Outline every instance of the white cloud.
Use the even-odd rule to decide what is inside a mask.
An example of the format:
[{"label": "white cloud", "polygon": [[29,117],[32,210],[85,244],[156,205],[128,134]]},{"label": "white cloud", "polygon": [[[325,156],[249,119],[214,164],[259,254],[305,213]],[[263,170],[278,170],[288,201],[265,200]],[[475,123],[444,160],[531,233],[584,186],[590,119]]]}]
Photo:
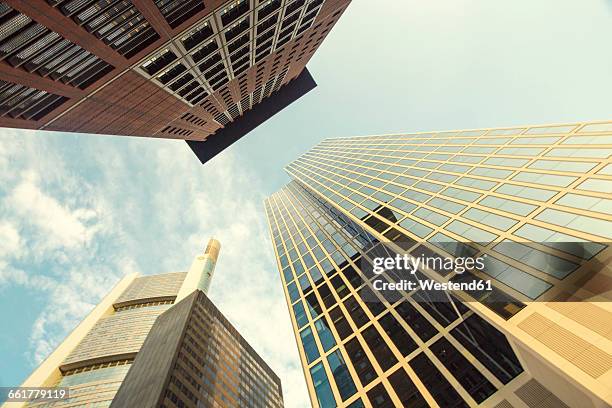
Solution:
[{"label": "white cloud", "polygon": [[[7,221],[0,225],[0,233],[12,237],[3,248],[21,248],[30,259],[12,268],[11,276],[0,277],[0,285],[16,284],[37,290],[48,299],[46,308],[32,324],[28,357],[33,363],[41,361],[122,275],[136,271],[149,274],[186,270],[197,253],[203,250],[208,238],[213,235],[221,241],[222,249],[209,296],[219,308],[282,379],[286,408],[302,408],[310,405],[276,265],[273,259],[263,208],[262,181],[253,176],[237,157],[226,151],[203,167],[183,143],[142,139],[81,136],[79,148],[71,149],[69,135],[60,135],[11,132],[0,151],[0,167],[9,160],[13,171],[0,188],[0,218]],[[0,256],[0,262],[11,264],[11,259]],[[19,144],[12,137],[21,137]]]},{"label": "white cloud", "polygon": [[46,194],[40,189],[38,179],[41,175],[29,171],[23,175],[22,180],[8,196],[4,206],[12,209],[15,214],[28,224],[34,227],[45,238],[40,240],[46,243],[47,248],[77,248],[88,244],[100,227],[94,224],[88,225],[95,216],[95,210],[80,208],[72,210],[61,204],[57,199]]},{"label": "white cloud", "polygon": [[22,246],[21,238],[15,226],[5,221],[0,221],[0,259],[7,257],[11,257],[18,256],[21,250]]}]

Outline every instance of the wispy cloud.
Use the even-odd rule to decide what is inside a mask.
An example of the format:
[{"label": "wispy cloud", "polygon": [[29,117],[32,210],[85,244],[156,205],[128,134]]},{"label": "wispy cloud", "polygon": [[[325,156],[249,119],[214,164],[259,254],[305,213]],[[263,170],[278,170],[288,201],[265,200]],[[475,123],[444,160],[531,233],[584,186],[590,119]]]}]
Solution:
[{"label": "wispy cloud", "polygon": [[21,252],[22,246],[22,241],[18,231],[16,227],[12,224],[5,221],[0,224],[0,258],[4,258],[15,255]]},{"label": "wispy cloud", "polygon": [[88,245],[100,228],[96,221],[96,211],[90,208],[81,208],[71,209],[61,203],[55,198],[43,192],[39,184],[40,173],[29,171],[22,175],[22,180],[9,194],[5,202],[5,207],[10,208],[15,216],[33,229],[40,232],[40,241],[45,244],[43,251],[60,248],[75,249]]},{"label": "wispy cloud", "polygon": [[228,152],[223,153],[211,163],[201,166],[184,143],[143,139],[79,136],[4,130],[0,138],[0,237],[0,285],[23,285],[47,298],[47,306],[32,325],[28,357],[34,363],[44,358],[68,332],[124,274],[136,271],[147,274],[186,270],[197,253],[202,250],[209,236],[215,235],[222,243],[222,249],[210,295],[219,308],[281,377],[287,408],[309,406],[304,380],[265,222],[262,202],[264,181],[253,176],[238,157]]}]

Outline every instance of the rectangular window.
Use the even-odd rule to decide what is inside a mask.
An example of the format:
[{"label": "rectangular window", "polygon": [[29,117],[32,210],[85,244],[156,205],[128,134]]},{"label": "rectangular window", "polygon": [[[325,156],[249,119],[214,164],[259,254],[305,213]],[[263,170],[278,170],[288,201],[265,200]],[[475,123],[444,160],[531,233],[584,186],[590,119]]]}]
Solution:
[{"label": "rectangular window", "polygon": [[585,173],[592,169],[596,164],[588,162],[560,161],[552,160],[537,160],[528,167],[537,169],[558,171],[565,172],[567,171]]},{"label": "rectangular window", "polygon": [[433,231],[432,228],[426,226],[420,223],[415,220],[408,218],[398,224],[406,230],[416,235],[421,238],[423,238]]},{"label": "rectangular window", "polygon": [[480,210],[475,208],[471,208],[463,214],[463,217],[477,222],[481,224],[491,226],[500,230],[505,231],[517,223],[518,221],[499,215]]},{"label": "rectangular window", "polygon": [[429,348],[438,359],[451,373],[472,397],[477,403],[481,403],[498,390],[460,353],[446,338],[441,338]]},{"label": "rectangular window", "polygon": [[569,126],[565,126],[535,127],[529,129],[525,134],[531,134],[535,135],[542,134],[556,134],[569,133],[577,127],[574,125]]},{"label": "rectangular window", "polygon": [[525,138],[518,137],[513,140],[510,144],[529,145],[554,145],[561,137],[547,137],[529,138],[523,137]]},{"label": "rectangular window", "polygon": [[419,210],[415,211],[414,215],[424,220],[439,226],[443,224],[450,218],[441,214],[436,213],[425,208],[420,208]]},{"label": "rectangular window", "polygon": [[494,247],[495,252],[501,253],[524,264],[532,267],[558,279],[562,279],[572,272],[577,269],[579,265],[551,254],[546,253],[527,245],[509,240],[505,240]]},{"label": "rectangular window", "polygon": [[489,256],[484,259],[484,267],[483,272],[532,299],[536,299],[553,285],[523,271],[513,267],[503,262],[492,256]]},{"label": "rectangular window", "polygon": [[412,211],[413,209],[417,207],[416,205],[403,200],[399,198],[398,198],[394,200],[389,204],[396,208],[400,210],[404,211],[408,213]]},{"label": "rectangular window", "polygon": [[[189,50],[195,47],[203,42],[208,38],[214,34],[212,27],[207,21],[202,26],[198,27],[192,31],[182,38],[182,42],[185,48]],[[213,49],[216,49],[216,43],[210,42],[213,43]]]},{"label": "rectangular window", "polygon": [[464,186],[478,189],[488,191],[498,184],[491,181],[481,180],[469,177],[463,177],[456,182],[456,184]]},{"label": "rectangular window", "polygon": [[343,340],[352,334],[353,330],[344,315],[344,314],[339,306],[329,311],[330,317],[341,339]]},{"label": "rectangular window", "polygon": [[350,297],[343,303],[356,326],[360,328],[371,320],[369,318],[366,314],[363,309],[354,297]]},{"label": "rectangular window", "polygon": [[315,341],[314,337],[310,328],[305,328],[300,334],[301,341],[308,363],[312,362],[319,358],[319,351]]},{"label": "rectangular window", "polygon": [[300,276],[305,270],[303,265],[299,259],[297,259],[292,265],[294,269],[295,273],[296,276]]},{"label": "rectangular window", "polygon": [[311,316],[313,319],[317,317],[322,313],[322,309],[318,300],[315,293],[312,293],[307,296],[306,297],[306,303]]},{"label": "rectangular window", "polygon": [[281,0],[273,0],[268,2],[263,4],[263,5],[258,11],[258,20],[262,21],[261,20],[271,14],[280,7],[281,3]]},{"label": "rectangular window", "polygon": [[551,149],[545,156],[554,157],[581,158],[608,158],[612,153],[612,148],[578,148],[574,147],[570,148],[559,148]]},{"label": "rectangular window", "polygon": [[318,291],[326,307],[329,308],[335,305],[336,304],[336,300],[333,294],[329,288],[328,284],[324,282],[319,288]]},{"label": "rectangular window", "polygon": [[318,403],[320,408],[335,408],[337,405],[326,373],[324,367],[322,363],[318,363],[310,369],[310,373],[312,378],[313,384],[317,398]]},{"label": "rectangular window", "polygon": [[433,326],[410,302],[404,301],[396,307],[396,311],[415,333],[425,342],[437,334],[437,330]]},{"label": "rectangular window", "polygon": [[556,201],[556,204],[582,209],[599,212],[606,214],[612,214],[612,200],[610,199],[588,196],[570,193],[568,193]]},{"label": "rectangular window", "polygon": [[304,294],[308,294],[312,289],[312,287],[309,279],[307,274],[302,274],[298,279],[301,288]]},{"label": "rectangular window", "polygon": [[516,197],[535,200],[538,201],[546,201],[556,194],[558,192],[539,188],[535,188],[510,184],[503,184],[495,191],[498,193],[510,195]]},{"label": "rectangular window", "polygon": [[581,129],[576,133],[579,133],[600,132],[612,132],[612,123],[599,123],[597,124],[590,124],[586,125]]},{"label": "rectangular window", "polygon": [[380,383],[367,392],[368,397],[373,408],[394,408],[394,404],[391,399],[383,384]]},{"label": "rectangular window", "polygon": [[362,334],[372,353],[374,355],[382,369],[385,371],[395,364],[397,360],[395,356],[378,331],[375,326],[372,325],[363,331]]},{"label": "rectangular window", "polygon": [[347,286],[341,276],[338,274],[331,279],[332,286],[333,286],[340,299],[341,299],[348,295],[350,292]]},{"label": "rectangular window", "polygon": [[406,356],[418,348],[416,343],[391,313],[388,313],[378,320],[383,329],[391,339],[402,355]]},{"label": "rectangular window", "polygon": [[315,285],[316,286],[320,284],[323,280],[322,274],[321,271],[318,266],[315,265],[308,271]]},{"label": "rectangular window", "polygon": [[456,155],[450,160],[453,162],[468,163],[472,163],[477,164],[475,163],[479,163],[485,158],[482,156],[468,156]]},{"label": "rectangular window", "polygon": [[612,135],[599,135],[597,136],[573,136],[566,139],[562,144],[570,144],[596,145],[600,144],[603,145],[608,145],[612,144]]},{"label": "rectangular window", "polygon": [[537,206],[503,198],[492,196],[487,196],[479,202],[479,204],[487,207],[497,209],[519,215],[525,216],[532,212]]},{"label": "rectangular window", "polygon": [[366,285],[361,289],[358,293],[360,297],[374,316],[376,316],[386,310],[386,308],[383,304],[381,300],[376,296],[370,287]]},{"label": "rectangular window", "polygon": [[[441,326],[446,327],[451,323],[458,319],[460,316],[453,306],[451,302],[445,300],[443,301],[439,301],[439,296],[435,293],[429,293],[422,290],[417,292],[412,296],[414,300],[418,302],[419,306],[426,310],[428,314],[432,316]],[[453,299],[458,307],[462,304],[453,297]]]},{"label": "rectangular window", "polygon": [[325,352],[329,351],[333,347],[336,345],[336,342],[332,332],[331,331],[327,320],[324,315],[320,320],[315,321],[315,327],[317,331],[320,341]]},{"label": "rectangular window", "polygon": [[291,282],[288,286],[287,288],[288,290],[291,303],[293,303],[299,299],[300,298],[300,294],[296,284],[294,283],[296,282]]},{"label": "rectangular window", "polygon": [[601,236],[612,239],[612,221],[581,215],[574,214],[563,211],[551,209],[544,209],[536,218],[536,219],[556,225],[563,226],[587,233]]},{"label": "rectangular window", "polygon": [[481,167],[475,168],[469,174],[480,176],[489,177],[500,179],[505,179],[514,172],[511,170],[507,170],[497,169],[485,167]]},{"label": "rectangular window", "polygon": [[547,185],[549,186],[566,187],[578,178],[575,177],[556,175],[547,174],[543,173],[527,172],[520,172],[512,178],[512,180]]},{"label": "rectangular window", "polygon": [[363,387],[365,387],[378,376],[356,336],[348,342],[345,345],[347,353],[360,380]]},{"label": "rectangular window", "polygon": [[404,407],[419,408],[429,408],[430,406],[426,401],[417,388],[404,369],[401,367],[389,376],[389,381],[398,396]]},{"label": "rectangular window", "polygon": [[608,193],[612,190],[612,180],[595,179],[593,178],[585,181],[581,183],[577,188],[581,190],[586,190],[599,192]]},{"label": "rectangular window", "polygon": [[173,28],[177,27],[188,19],[204,9],[204,5],[202,2],[195,0],[168,1],[156,0],[155,1],[161,13],[167,21],[169,25]]},{"label": "rectangular window", "polygon": [[349,266],[342,271],[342,273],[349,282],[354,289],[355,289],[359,288],[364,281],[363,280],[352,266]]},{"label": "rectangular window", "polygon": [[[507,142],[511,140],[510,138],[478,138],[473,144],[486,145],[503,145],[507,143]],[[490,130],[487,136],[498,135],[513,135],[522,133],[525,129],[517,128],[519,129],[498,129]]]},{"label": "rectangular window", "polygon": [[473,167],[469,166],[452,164],[444,164],[438,168],[441,170],[457,173],[467,173]]},{"label": "rectangular window", "polygon": [[507,148],[503,148],[498,151],[497,154],[502,155],[528,156],[537,156],[542,153],[546,149],[540,148],[514,147],[512,148],[508,147]]},{"label": "rectangular window", "polygon": [[451,331],[451,334],[479,361],[505,385],[509,382],[523,371],[519,361],[504,335],[483,319],[477,315],[473,314]]},{"label": "rectangular window", "polygon": [[[482,194],[452,187],[448,187],[448,188],[444,190],[441,194],[450,197],[464,201],[473,202],[483,195]],[[450,211],[455,213],[466,207],[462,206],[454,211]],[[438,207],[447,211],[451,210],[443,207]],[[433,199],[429,202],[431,206],[434,201]],[[446,200],[443,202],[447,202]]]},{"label": "rectangular window", "polygon": [[416,357],[409,361],[409,365],[415,372],[423,384],[428,390],[437,403],[442,407],[449,408],[467,408],[469,407],[453,387],[423,352]]},{"label": "rectangular window", "polygon": [[481,154],[488,154],[492,153],[497,149],[494,147],[466,147],[462,152],[462,153]]},{"label": "rectangular window", "polygon": [[304,325],[308,323],[308,318],[306,315],[303,305],[301,301],[300,301],[294,305],[293,308],[294,313],[298,327],[299,328],[301,329]]},{"label": "rectangular window", "polygon": [[460,221],[455,220],[446,227],[447,230],[455,233],[471,241],[481,243],[488,243],[494,240],[497,236],[497,235],[481,229],[477,227],[469,225]]},{"label": "rectangular window", "polygon": [[576,237],[531,224],[525,224],[514,233],[516,235],[561,251],[574,255],[583,259],[590,259],[606,247],[606,246],[598,243],[586,241]]},{"label": "rectangular window", "polygon": [[330,369],[333,374],[339,393],[343,401],[344,401],[356,393],[356,388],[350,373],[339,349],[327,356]]}]

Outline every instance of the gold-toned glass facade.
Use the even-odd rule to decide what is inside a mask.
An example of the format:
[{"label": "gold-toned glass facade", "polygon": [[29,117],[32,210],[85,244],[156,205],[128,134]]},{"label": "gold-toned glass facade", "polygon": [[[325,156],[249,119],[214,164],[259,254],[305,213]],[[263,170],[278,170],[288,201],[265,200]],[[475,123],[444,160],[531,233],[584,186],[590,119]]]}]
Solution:
[{"label": "gold-toned glass facade", "polygon": [[112,362],[93,365],[86,367],[69,371],[58,382],[55,386],[69,388],[70,397],[61,401],[57,401],[32,403],[28,406],[39,408],[80,407],[105,408],[110,406],[111,402],[130,368],[132,360],[122,360]]},{"label": "gold-toned glass facade", "polygon": [[237,408],[280,408],[284,406],[280,379],[208,298],[199,286],[202,275],[210,278],[214,264],[202,262],[216,244],[213,255],[217,257],[220,243],[210,240],[205,256],[197,256],[188,272],[172,273],[137,277],[133,275],[125,277],[101,303],[101,311],[94,319],[86,318],[83,323],[88,328],[82,331],[78,342],[66,341],[70,348],[62,353],[52,377],[46,376],[44,386],[67,388],[69,393],[65,399],[29,401],[26,406],[40,408],[97,408],[154,407],[206,408],[210,407]]},{"label": "gold-toned glass facade", "polygon": [[163,392],[162,406],[245,408],[283,408],[283,400],[280,380],[238,332],[204,294],[199,294],[188,320],[185,331],[170,375],[170,379]]},{"label": "gold-toned glass facade", "polygon": [[62,374],[55,386],[68,388],[70,397],[62,400],[41,402],[31,402],[27,406],[39,408],[79,407],[98,408],[109,407],[128,371],[136,355],[142,346],[157,317],[172,306],[186,273],[179,272],[136,278],[118,297],[110,314],[99,319],[86,335],[64,360],[59,368]]},{"label": "gold-toned glass facade", "polygon": [[[612,331],[592,322],[595,317],[612,322],[609,299],[612,282],[608,241],[612,238],[612,123],[581,123],[575,124],[327,139],[286,167],[293,181],[266,201],[266,211],[312,401],[320,407],[347,406],[385,407],[404,406],[495,406],[499,404],[532,404],[537,400],[562,406],[563,402],[534,376],[534,362],[525,356],[551,350],[557,353],[551,361],[566,373],[579,371],[591,378],[577,379],[597,392],[612,368]],[[425,269],[422,275],[443,282],[479,277],[492,280],[493,290],[454,293],[447,302],[432,302],[427,291],[402,292],[400,297],[377,291],[372,284],[373,279],[395,280],[387,274],[373,276],[371,269],[363,268],[381,242],[391,251],[430,250],[453,257],[458,251],[487,255],[486,269],[464,275]],[[572,357],[552,340],[562,318],[576,323],[580,347]],[[536,334],[528,324],[541,316],[544,330]],[[595,358],[601,361],[596,367],[586,361]]]}]

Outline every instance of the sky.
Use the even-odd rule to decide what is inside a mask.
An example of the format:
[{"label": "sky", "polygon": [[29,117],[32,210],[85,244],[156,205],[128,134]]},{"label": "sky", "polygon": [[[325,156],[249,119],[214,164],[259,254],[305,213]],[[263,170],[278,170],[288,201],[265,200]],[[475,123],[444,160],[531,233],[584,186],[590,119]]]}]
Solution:
[{"label": "sky", "polygon": [[187,270],[194,256],[203,250],[209,236],[216,236],[223,244],[209,296],[282,379],[286,408],[303,408],[310,405],[264,215],[263,200],[289,180],[281,168],[320,141],[328,137],[612,119],[612,91],[612,0],[517,0],[510,2],[483,0],[354,0],[308,65],[319,86],[202,167],[183,141],[0,129],[0,386],[17,386],[114,285],[123,275],[133,272],[148,274]]}]

